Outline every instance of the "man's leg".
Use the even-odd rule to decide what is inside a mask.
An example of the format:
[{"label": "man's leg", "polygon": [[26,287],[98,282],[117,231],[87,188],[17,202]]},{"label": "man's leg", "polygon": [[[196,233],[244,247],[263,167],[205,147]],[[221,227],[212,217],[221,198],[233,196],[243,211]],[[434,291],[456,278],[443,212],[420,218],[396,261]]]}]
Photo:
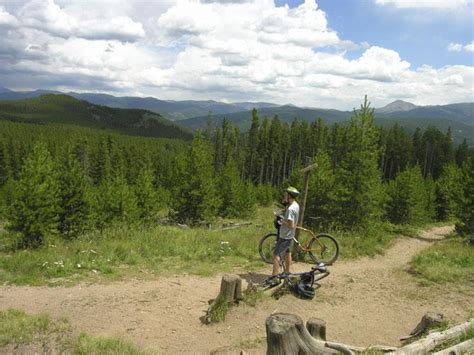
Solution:
[{"label": "man's leg", "polygon": [[286,273],[290,273],[290,267],[292,260],[291,254],[291,250],[287,250],[285,254],[285,271]]},{"label": "man's leg", "polygon": [[272,275],[277,275],[279,273],[280,263],[280,256],[278,255],[273,255],[273,266]]}]

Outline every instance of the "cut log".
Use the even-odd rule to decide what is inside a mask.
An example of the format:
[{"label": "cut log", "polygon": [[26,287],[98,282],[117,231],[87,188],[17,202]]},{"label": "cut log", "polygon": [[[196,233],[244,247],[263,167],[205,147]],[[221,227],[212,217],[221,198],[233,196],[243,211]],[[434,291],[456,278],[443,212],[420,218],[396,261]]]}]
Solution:
[{"label": "cut log", "polygon": [[469,350],[474,350],[474,339],[470,339],[466,341],[448,348],[438,352],[437,352],[432,355],[454,355],[463,354]]},{"label": "cut log", "polygon": [[225,275],[222,277],[220,291],[219,295],[222,295],[228,303],[234,303],[240,301],[242,298],[241,289],[242,285],[242,281],[240,277],[236,275]]},{"label": "cut log", "polygon": [[434,312],[427,312],[422,318],[421,320],[415,328],[411,331],[409,336],[407,336],[400,338],[401,341],[405,340],[418,336],[424,332],[425,330],[439,326],[442,322],[444,318],[443,314]]},{"label": "cut log", "polygon": [[408,345],[402,347],[393,353],[396,354],[401,354],[405,355],[416,354],[423,354],[427,353],[438,345],[444,342],[455,339],[462,334],[467,331],[470,327],[474,326],[474,317],[473,319],[443,331],[430,333],[426,338],[423,338]]},{"label": "cut log", "polygon": [[318,340],[325,341],[326,341],[326,322],[323,320],[316,318],[311,318],[307,321],[306,326],[307,328],[312,337]]},{"label": "cut log", "polygon": [[267,347],[267,355],[285,355],[316,354],[337,354],[337,351],[328,348],[324,346],[324,342],[313,338],[305,327],[301,318],[297,315],[282,313],[277,313],[270,316],[266,319]]}]

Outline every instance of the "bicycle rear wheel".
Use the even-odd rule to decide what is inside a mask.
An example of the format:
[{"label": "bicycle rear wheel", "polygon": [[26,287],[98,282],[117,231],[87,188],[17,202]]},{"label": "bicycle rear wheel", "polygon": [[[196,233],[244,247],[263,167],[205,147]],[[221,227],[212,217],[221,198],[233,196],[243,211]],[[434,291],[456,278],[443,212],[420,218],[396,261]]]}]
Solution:
[{"label": "bicycle rear wheel", "polygon": [[308,245],[309,249],[308,253],[310,257],[314,263],[323,263],[326,265],[330,265],[334,263],[337,259],[339,255],[339,245],[336,239],[332,236],[328,234],[323,233],[315,236],[315,238],[312,238]]},{"label": "bicycle rear wheel", "polygon": [[261,238],[259,242],[258,249],[260,255],[263,261],[269,264],[273,264],[273,251],[274,251],[277,239],[277,234],[275,233],[270,233]]}]

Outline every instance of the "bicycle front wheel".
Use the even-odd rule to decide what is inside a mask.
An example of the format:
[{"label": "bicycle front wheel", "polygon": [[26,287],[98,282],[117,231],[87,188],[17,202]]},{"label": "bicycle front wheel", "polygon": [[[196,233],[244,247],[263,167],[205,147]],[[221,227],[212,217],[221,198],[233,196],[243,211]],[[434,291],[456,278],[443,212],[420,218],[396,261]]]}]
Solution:
[{"label": "bicycle front wheel", "polygon": [[312,238],[308,245],[309,249],[308,253],[310,257],[314,263],[323,263],[326,265],[330,265],[334,263],[337,259],[339,255],[339,245],[336,239],[332,236],[328,234],[322,233],[324,234],[319,234]]},{"label": "bicycle front wheel", "polygon": [[274,251],[277,239],[277,234],[275,233],[270,233],[261,238],[259,242],[258,249],[260,255],[263,261],[269,264],[273,264],[273,251]]}]

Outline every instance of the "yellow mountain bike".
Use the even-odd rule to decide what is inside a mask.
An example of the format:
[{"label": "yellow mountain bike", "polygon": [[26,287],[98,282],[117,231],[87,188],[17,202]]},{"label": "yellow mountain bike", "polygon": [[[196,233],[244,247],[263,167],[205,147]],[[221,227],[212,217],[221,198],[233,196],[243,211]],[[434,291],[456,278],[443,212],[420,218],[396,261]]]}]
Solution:
[{"label": "yellow mountain bike", "polygon": [[[295,227],[300,231],[298,240],[293,238],[296,248],[295,248],[298,254],[303,256],[307,253],[314,263],[323,263],[326,265],[331,265],[336,261],[339,255],[339,244],[335,238],[331,235],[326,233],[315,234],[311,230],[301,227]],[[273,254],[278,236],[278,233],[269,233],[260,239],[258,247],[259,254],[264,262],[271,264],[273,263]]]}]

